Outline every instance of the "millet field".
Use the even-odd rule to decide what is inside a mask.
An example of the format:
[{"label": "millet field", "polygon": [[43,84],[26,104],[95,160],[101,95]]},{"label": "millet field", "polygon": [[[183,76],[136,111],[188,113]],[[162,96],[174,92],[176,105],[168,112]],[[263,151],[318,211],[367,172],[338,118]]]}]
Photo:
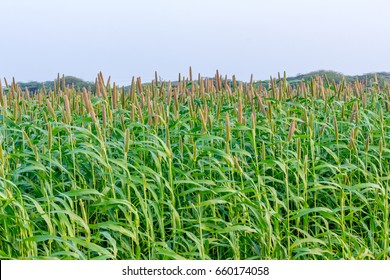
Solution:
[{"label": "millet field", "polygon": [[389,195],[390,185],[390,86],[377,78],[337,83],[320,76],[291,85],[284,76],[264,82],[240,82],[217,73],[213,78],[193,77],[191,71],[188,78],[179,76],[178,82],[158,81],[157,76],[149,85],[134,77],[129,88],[119,87],[99,73],[93,88],[77,88],[67,85],[65,79],[58,79],[54,89],[41,89],[34,93],[18,86],[16,82],[0,86],[0,259],[7,259],[219,259],[390,259]]}]

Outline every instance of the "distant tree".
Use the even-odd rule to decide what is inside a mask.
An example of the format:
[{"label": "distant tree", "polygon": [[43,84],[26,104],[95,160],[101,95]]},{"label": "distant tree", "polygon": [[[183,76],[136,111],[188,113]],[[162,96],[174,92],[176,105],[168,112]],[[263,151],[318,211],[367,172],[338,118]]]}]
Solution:
[{"label": "distant tree", "polygon": [[[94,84],[90,82],[87,82],[79,78],[72,76],[65,76],[65,77],[60,79],[60,83],[61,87],[63,82],[62,80],[64,79],[65,81],[65,85],[66,87],[70,87],[74,86],[76,88],[84,88],[82,87],[88,88],[89,86],[93,86]],[[57,78],[54,82],[57,84],[58,83],[58,79]]]},{"label": "distant tree", "polygon": [[22,90],[23,88],[23,90],[27,88],[30,92],[37,92],[42,86],[42,84],[35,81],[30,81],[32,82],[23,83],[19,83],[18,85]]},{"label": "distant tree", "polygon": [[[55,81],[46,81],[42,83],[34,81],[28,82],[24,82],[18,83],[19,87],[23,89],[27,89],[31,92],[36,92],[41,89],[43,84],[44,84],[46,90],[54,90],[54,85],[58,85],[58,79],[53,80]],[[72,76],[65,76],[65,85],[66,87],[70,87],[74,85],[75,88],[92,87],[94,86],[94,83],[85,81],[79,78]],[[62,78],[60,79],[60,83],[59,85],[62,87]]]}]

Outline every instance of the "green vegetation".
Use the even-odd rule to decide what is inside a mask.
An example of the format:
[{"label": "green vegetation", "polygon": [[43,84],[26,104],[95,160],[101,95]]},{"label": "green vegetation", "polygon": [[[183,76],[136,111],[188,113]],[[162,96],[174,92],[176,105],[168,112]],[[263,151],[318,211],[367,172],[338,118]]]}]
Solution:
[{"label": "green vegetation", "polygon": [[371,84],[375,83],[376,78],[380,83],[390,83],[390,73],[385,72],[371,73],[360,75],[350,76],[339,73],[334,71],[330,71],[320,70],[321,71],[316,71],[305,74],[299,74],[294,77],[287,78],[287,80],[290,84],[294,84],[298,83],[303,80],[307,82],[311,80],[312,78],[317,77],[322,77],[324,80],[325,76],[329,81],[333,81],[337,83],[347,82],[348,83],[354,83],[355,81],[364,82],[367,84]]},{"label": "green vegetation", "polygon": [[[291,85],[296,85],[303,81],[307,82],[316,77],[321,77],[325,80],[325,76],[331,82],[341,83],[344,81],[348,83],[352,83],[358,81],[364,82],[368,84],[374,81],[376,76],[380,83],[390,83],[390,73],[385,72],[371,73],[361,75],[351,76],[345,75],[334,71],[330,71],[320,70],[304,74],[299,74],[293,77],[287,77],[287,82]],[[30,92],[36,92],[44,88],[47,90],[53,90],[59,87],[62,82],[60,80],[65,81],[67,87],[74,87],[75,89],[90,88],[94,88],[94,83],[86,81],[76,77],[70,76],[63,76],[61,80],[59,76],[53,81],[47,81],[42,83],[37,81],[25,82],[18,83],[19,87],[24,90],[27,88]],[[230,87],[232,87],[233,80],[229,79],[227,81]],[[264,85],[266,85],[271,81],[268,80],[260,82]],[[173,81],[172,83],[173,87],[178,85],[178,81]],[[130,88],[130,85],[124,87],[127,92]],[[150,83],[145,83],[142,85],[150,86]],[[258,86],[259,82],[253,84],[253,86]],[[213,80],[215,84],[214,78],[208,78],[209,80]]]},{"label": "green vegetation", "polygon": [[0,259],[301,259],[389,259],[390,121],[389,107],[390,89],[388,84],[383,84],[374,76],[373,81],[333,82],[326,78],[318,77],[292,85],[284,78],[255,86],[236,82],[234,76],[230,84],[218,74],[212,79],[182,79],[174,86],[166,82],[142,85],[140,79],[134,80],[128,91],[105,81],[100,73],[95,85],[88,90],[67,87],[64,80],[51,90],[43,87],[35,94],[27,93],[13,81],[8,93],[0,92],[1,113],[0,130]]},{"label": "green vegetation", "polygon": [[47,90],[53,90],[61,86],[72,87],[76,89],[89,88],[94,86],[94,83],[88,82],[85,81],[79,78],[71,76],[66,76],[62,77],[62,81],[64,81],[66,85],[61,85],[61,80],[59,76],[56,80],[52,81],[47,81],[42,83],[34,81],[29,82],[19,83],[18,84],[19,87],[24,90],[27,89],[28,91],[33,93],[43,89],[43,87]]}]

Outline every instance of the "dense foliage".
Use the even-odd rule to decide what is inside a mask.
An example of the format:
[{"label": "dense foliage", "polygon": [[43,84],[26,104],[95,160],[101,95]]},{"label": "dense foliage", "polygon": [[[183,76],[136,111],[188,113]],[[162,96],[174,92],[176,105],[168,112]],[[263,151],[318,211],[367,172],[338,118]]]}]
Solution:
[{"label": "dense foliage", "polygon": [[71,87],[78,89],[93,87],[94,85],[93,83],[85,81],[79,78],[71,76],[64,76],[61,81],[59,75],[56,80],[52,81],[48,81],[41,83],[36,81],[24,82],[18,83],[18,87],[19,87],[24,90],[28,89],[27,90],[32,93],[36,92],[45,88],[45,90],[58,90],[58,88],[62,86]]},{"label": "dense foliage", "polygon": [[138,78],[126,92],[106,82],[100,73],[96,85],[89,91],[63,86],[39,90],[37,94],[26,93],[14,83],[7,94],[1,92],[0,150],[0,258],[33,259],[331,259],[389,259],[389,220],[390,140],[389,87],[376,80],[367,85],[363,81],[335,83],[319,77],[292,87],[285,79],[271,80],[266,86],[237,83],[234,78],[230,84],[218,74],[214,79],[193,82],[191,77],[174,85],[159,82],[144,87]]}]

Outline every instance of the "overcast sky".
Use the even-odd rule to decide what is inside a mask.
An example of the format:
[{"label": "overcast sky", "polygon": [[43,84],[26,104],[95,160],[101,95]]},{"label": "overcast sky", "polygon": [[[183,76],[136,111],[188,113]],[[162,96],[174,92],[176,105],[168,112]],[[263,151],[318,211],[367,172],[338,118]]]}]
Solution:
[{"label": "overcast sky", "polygon": [[321,69],[335,70],[347,74],[359,74],[377,71],[390,71],[390,0],[243,0],[138,0],[0,0],[0,56],[0,77],[10,78],[14,76],[18,81],[42,81],[54,79],[58,73],[77,76],[92,81],[100,70],[105,76],[112,75],[112,80],[122,85],[130,83],[132,76],[141,76],[145,82],[153,79],[155,69],[164,80],[176,80],[179,72],[188,77],[188,67],[192,65],[194,76],[199,72],[204,76],[212,76],[218,68],[221,74],[236,75],[239,79],[248,80],[252,72],[255,79],[265,79],[285,70],[289,76]]}]

